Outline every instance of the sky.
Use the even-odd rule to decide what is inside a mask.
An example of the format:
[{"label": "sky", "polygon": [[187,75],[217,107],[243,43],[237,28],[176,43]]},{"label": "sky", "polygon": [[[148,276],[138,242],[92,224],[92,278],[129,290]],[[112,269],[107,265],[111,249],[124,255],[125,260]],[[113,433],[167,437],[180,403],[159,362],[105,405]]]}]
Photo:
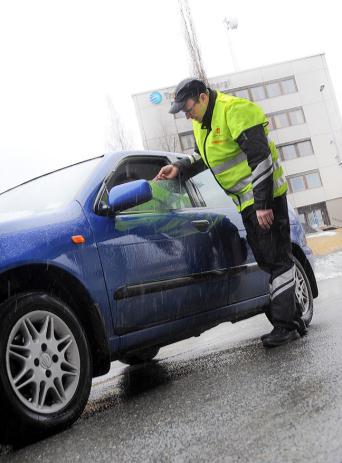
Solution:
[{"label": "sky", "polygon": [[[110,113],[107,102],[110,98],[128,133],[134,148],[143,148],[131,94],[175,85],[190,74],[188,55],[184,39],[177,0],[0,0],[0,192],[38,175],[106,152],[110,126]],[[227,34],[223,21],[224,17],[238,18],[238,29],[231,32],[232,44],[240,70],[248,69],[325,52],[339,107],[342,108],[342,69],[339,3],[332,0],[323,2],[305,0],[269,1],[241,0],[237,1],[219,0],[189,0],[204,64],[208,78],[233,72],[233,64],[230,56]]]}]

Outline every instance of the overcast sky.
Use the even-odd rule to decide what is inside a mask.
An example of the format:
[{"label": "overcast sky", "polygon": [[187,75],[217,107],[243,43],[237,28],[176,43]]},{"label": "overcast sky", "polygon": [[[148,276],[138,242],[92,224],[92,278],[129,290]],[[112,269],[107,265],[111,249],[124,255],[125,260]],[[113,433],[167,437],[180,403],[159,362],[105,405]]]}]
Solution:
[{"label": "overcast sky", "polygon": [[[0,0],[0,192],[34,176],[105,152],[110,115],[107,102],[110,97],[132,135],[135,147],[142,147],[131,94],[171,86],[189,75],[187,52],[183,37],[177,0]],[[232,34],[234,50],[241,70],[325,52],[340,109],[342,104],[341,19],[339,3],[335,1],[289,0],[283,2],[246,0],[231,1],[223,0],[189,0],[207,74],[212,77],[233,71],[223,20],[225,16],[239,18],[239,27]]]}]

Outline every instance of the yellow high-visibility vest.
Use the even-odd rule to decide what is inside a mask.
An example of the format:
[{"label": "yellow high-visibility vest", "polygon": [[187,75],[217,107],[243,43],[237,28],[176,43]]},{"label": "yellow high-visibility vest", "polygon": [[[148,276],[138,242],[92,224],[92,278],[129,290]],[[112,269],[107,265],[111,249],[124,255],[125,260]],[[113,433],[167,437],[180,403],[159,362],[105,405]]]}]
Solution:
[{"label": "yellow high-visibility vest", "polygon": [[[268,133],[267,126],[268,122],[262,109],[254,103],[248,100],[217,92],[217,96],[212,115],[211,126],[212,130],[208,133],[207,129],[203,128],[201,123],[193,120],[193,130],[198,149],[204,162],[211,170],[220,185],[232,198],[239,212],[254,203],[252,178],[252,172],[248,164],[246,154],[242,152],[236,140],[243,131],[262,123],[267,137]],[[269,147],[272,155],[273,171],[273,197],[279,197],[287,191],[287,185],[274,141],[269,140]]]}]

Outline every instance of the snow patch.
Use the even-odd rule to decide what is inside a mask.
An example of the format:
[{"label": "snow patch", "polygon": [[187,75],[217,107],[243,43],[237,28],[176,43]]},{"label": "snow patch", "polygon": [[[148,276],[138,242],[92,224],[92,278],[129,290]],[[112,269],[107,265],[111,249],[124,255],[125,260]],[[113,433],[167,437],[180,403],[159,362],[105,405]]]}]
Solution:
[{"label": "snow patch", "polygon": [[327,232],[323,232],[308,234],[306,235],[307,239],[309,236],[310,240],[312,238],[318,238],[330,236],[335,236],[337,234],[336,231],[325,231]]},{"label": "snow patch", "polygon": [[340,277],[342,276],[342,251],[334,253],[324,256],[315,256],[315,273],[317,281]]}]

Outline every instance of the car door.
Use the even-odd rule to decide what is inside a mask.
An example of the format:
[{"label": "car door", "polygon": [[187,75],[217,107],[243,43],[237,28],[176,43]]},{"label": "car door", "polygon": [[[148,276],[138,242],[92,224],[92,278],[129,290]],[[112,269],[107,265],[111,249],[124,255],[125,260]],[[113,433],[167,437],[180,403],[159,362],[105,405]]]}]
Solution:
[{"label": "car door", "polygon": [[114,215],[104,215],[99,211],[93,223],[94,232],[102,264],[114,320],[116,333],[121,334],[130,332],[216,308],[226,304],[229,290],[227,277],[219,272],[222,262],[219,248],[220,244],[214,222],[215,215],[195,204],[190,192],[181,179],[156,182],[153,179],[162,166],[170,162],[164,157],[139,155],[123,158],[98,197],[98,203],[105,212],[108,201],[108,192],[112,186],[129,181],[143,178],[149,181],[153,192],[153,200]]},{"label": "car door", "polygon": [[217,234],[219,235],[223,252],[223,267],[226,268],[230,276],[230,289],[228,302],[231,304],[262,296],[268,293],[268,284],[269,276],[259,268],[255,261],[254,256],[246,240],[246,233],[241,216],[237,211],[232,199],[227,195],[217,183],[214,177],[209,169],[198,174],[190,179],[202,200],[211,214],[217,214],[215,226]]}]

